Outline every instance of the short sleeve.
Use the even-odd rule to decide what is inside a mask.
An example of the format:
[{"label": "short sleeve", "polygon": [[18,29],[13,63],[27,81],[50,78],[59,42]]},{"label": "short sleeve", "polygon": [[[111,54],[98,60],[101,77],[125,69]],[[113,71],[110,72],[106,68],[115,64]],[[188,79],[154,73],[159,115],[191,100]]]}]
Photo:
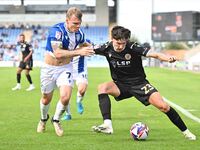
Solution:
[{"label": "short sleeve", "polygon": [[146,55],[150,49],[151,48],[146,47],[135,42],[133,43],[129,43],[129,46],[131,50],[132,48],[133,52],[137,53],[137,54],[142,56],[146,56]]},{"label": "short sleeve", "polygon": [[104,55],[105,55],[106,51],[106,50],[108,47],[109,46],[109,42],[106,43],[101,45],[94,45],[94,48],[95,54]]},{"label": "short sleeve", "polygon": [[53,27],[49,29],[49,33],[47,38],[46,49],[48,51],[54,52],[53,51],[51,44],[54,42],[62,44],[62,33],[59,28]]},{"label": "short sleeve", "polygon": [[48,38],[50,41],[61,41],[62,39],[62,31],[61,33],[60,29],[53,27],[51,29],[50,27]]}]

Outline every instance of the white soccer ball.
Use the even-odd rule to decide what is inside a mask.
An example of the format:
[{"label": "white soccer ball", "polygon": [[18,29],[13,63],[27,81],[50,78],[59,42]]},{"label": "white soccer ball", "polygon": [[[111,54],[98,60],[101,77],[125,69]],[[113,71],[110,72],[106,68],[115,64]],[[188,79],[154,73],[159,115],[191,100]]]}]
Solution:
[{"label": "white soccer ball", "polygon": [[130,134],[133,139],[136,140],[143,140],[147,139],[149,133],[149,129],[147,125],[141,122],[136,122],[138,123],[134,123],[131,127],[130,130]]}]

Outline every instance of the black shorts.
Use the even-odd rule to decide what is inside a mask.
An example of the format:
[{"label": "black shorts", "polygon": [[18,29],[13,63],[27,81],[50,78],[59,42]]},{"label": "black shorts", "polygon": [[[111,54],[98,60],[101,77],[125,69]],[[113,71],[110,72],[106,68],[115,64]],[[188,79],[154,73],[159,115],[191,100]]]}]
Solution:
[{"label": "black shorts", "polygon": [[142,103],[146,106],[150,104],[148,100],[149,100],[150,95],[155,92],[157,92],[157,89],[151,85],[148,81],[149,80],[145,80],[141,83],[136,85],[130,85],[118,82],[115,82],[115,83],[119,89],[120,91],[120,95],[117,97],[115,97],[116,101],[118,101],[128,98],[133,97],[133,96]]},{"label": "black shorts", "polygon": [[28,70],[32,70],[33,64],[33,60],[30,60],[26,62],[20,61],[19,66],[19,68]]}]

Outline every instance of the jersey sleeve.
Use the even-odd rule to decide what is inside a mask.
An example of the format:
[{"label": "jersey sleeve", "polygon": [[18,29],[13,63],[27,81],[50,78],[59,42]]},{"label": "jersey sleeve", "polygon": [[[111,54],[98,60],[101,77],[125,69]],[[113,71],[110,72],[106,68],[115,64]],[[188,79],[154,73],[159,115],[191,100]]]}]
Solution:
[{"label": "jersey sleeve", "polygon": [[129,44],[130,48],[131,49],[136,53],[139,55],[144,56],[146,56],[151,47],[149,46],[151,45],[146,46],[148,45],[146,44],[141,45],[135,42],[133,43],[131,43]]},{"label": "jersey sleeve", "polygon": [[34,47],[30,44],[27,46],[29,47],[29,51],[34,51],[33,48]]},{"label": "jersey sleeve", "polygon": [[95,54],[101,55],[105,55],[106,53],[106,49],[108,48],[109,44],[109,42],[106,43],[102,45],[94,45],[94,48]]},{"label": "jersey sleeve", "polygon": [[62,33],[60,29],[55,27],[51,27],[53,28],[50,28],[49,33],[47,39],[46,50],[49,51],[53,51],[51,44],[53,43],[57,43],[62,45]]}]

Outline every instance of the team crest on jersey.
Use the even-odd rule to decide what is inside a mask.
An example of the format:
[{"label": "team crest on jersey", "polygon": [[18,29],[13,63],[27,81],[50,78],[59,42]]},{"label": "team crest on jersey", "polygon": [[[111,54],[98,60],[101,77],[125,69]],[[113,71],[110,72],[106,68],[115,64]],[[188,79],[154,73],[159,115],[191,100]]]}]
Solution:
[{"label": "team crest on jersey", "polygon": [[126,55],[125,53],[125,58],[126,60],[130,60],[131,59],[131,55],[127,53]]},{"label": "team crest on jersey", "polygon": [[56,30],[55,37],[58,41],[61,37],[61,32],[57,31]]}]

